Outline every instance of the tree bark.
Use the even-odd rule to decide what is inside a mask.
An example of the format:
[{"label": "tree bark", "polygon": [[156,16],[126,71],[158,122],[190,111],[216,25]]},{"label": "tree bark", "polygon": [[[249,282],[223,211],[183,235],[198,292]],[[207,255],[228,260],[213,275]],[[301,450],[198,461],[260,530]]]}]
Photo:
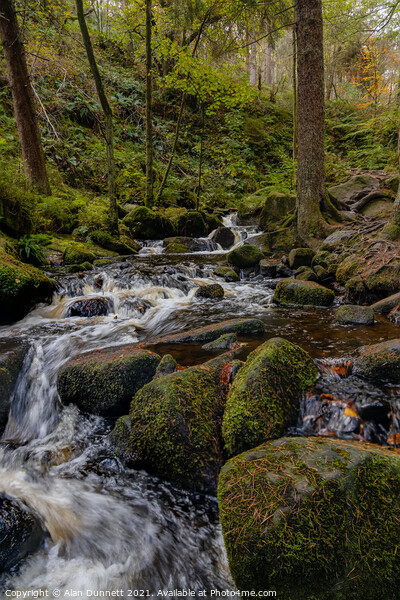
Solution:
[{"label": "tree bark", "polygon": [[297,119],[298,144],[297,193],[297,224],[299,237],[306,243],[312,238],[322,237],[326,232],[326,224],[322,217],[321,208],[325,202],[326,191],[324,151],[324,77],[322,13],[321,0],[296,0],[297,30],[297,64],[298,96]]},{"label": "tree bark", "polygon": [[145,204],[148,208],[153,206],[154,198],[153,184],[154,180],[153,167],[153,143],[152,120],[152,13],[152,0],[146,0],[146,195]]},{"label": "tree bark", "polygon": [[45,164],[45,160],[35,108],[34,94],[30,83],[24,48],[21,37],[13,0],[0,0],[0,38],[2,42],[7,69],[9,83],[12,95],[15,118],[22,151],[24,172],[29,181],[33,184],[40,193],[47,195],[51,193]]},{"label": "tree bark", "polygon": [[83,0],[76,0],[77,14],[81,32],[89,64],[95,84],[100,103],[105,116],[105,134],[107,154],[108,187],[108,191],[110,206],[110,232],[118,236],[118,212],[116,200],[115,179],[115,166],[114,151],[113,128],[113,117],[111,108],[106,95],[95,57],[83,9]]}]

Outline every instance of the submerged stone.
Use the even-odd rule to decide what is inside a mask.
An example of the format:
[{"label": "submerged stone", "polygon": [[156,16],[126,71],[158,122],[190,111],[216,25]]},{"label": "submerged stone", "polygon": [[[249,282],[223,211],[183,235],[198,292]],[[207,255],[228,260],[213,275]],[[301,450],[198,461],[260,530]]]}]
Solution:
[{"label": "submerged stone", "polygon": [[297,417],[302,394],[315,383],[318,373],[317,368],[308,353],[296,345],[281,338],[273,338],[260,346],[248,356],[247,362],[238,373],[229,392],[223,420],[222,431],[226,452],[231,456],[253,447],[268,439],[279,438]]},{"label": "submerged stone", "polygon": [[220,350],[225,349],[230,350],[237,342],[237,337],[235,333],[229,333],[221,336],[215,340],[208,343],[202,346],[203,349],[208,350]]},{"label": "submerged stone", "polygon": [[262,445],[230,460],[221,470],[218,491],[221,523],[231,572],[238,590],[279,590],[279,595],[290,600],[373,600],[378,597],[387,600],[397,600],[400,581],[400,566],[396,556],[400,534],[400,457],[398,452],[368,444],[316,438],[283,438]]},{"label": "submerged stone", "polygon": [[67,317],[82,317],[105,316],[114,310],[113,303],[110,298],[102,297],[98,298],[93,298],[79,299],[68,306],[67,311]]},{"label": "submerged stone", "polygon": [[57,380],[57,387],[61,400],[65,404],[76,404],[83,412],[104,416],[119,416],[128,412],[132,396],[154,376],[161,357],[150,351],[132,347],[121,347],[117,346],[89,352],[75,356],[64,365],[59,372]]},{"label": "submerged stone", "polygon": [[228,333],[235,333],[239,336],[262,336],[264,333],[264,325],[262,321],[258,319],[233,319],[209,325],[197,329],[158,339],[152,341],[152,344],[169,344],[174,343],[178,344],[185,343],[202,343],[209,342],[216,339],[222,335]]},{"label": "submerged stone", "polygon": [[338,308],[335,313],[335,318],[339,323],[346,324],[374,325],[374,313],[371,307],[367,307],[355,305],[345,305]]},{"label": "submerged stone", "polygon": [[15,566],[30,553],[38,549],[43,538],[43,532],[39,520],[32,515],[28,511],[23,505],[12,499],[4,496],[0,498],[0,573],[8,570]]},{"label": "submerged stone", "polygon": [[218,300],[222,299],[224,296],[224,290],[222,286],[218,284],[210,284],[199,287],[196,291],[195,296],[199,298],[203,298],[207,299]]}]

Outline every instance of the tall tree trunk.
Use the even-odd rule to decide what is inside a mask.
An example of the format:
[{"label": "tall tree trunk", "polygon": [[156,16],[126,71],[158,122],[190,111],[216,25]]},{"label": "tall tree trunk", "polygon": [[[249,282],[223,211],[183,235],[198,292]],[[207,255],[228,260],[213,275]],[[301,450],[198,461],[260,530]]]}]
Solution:
[{"label": "tall tree trunk", "polygon": [[292,46],[293,56],[292,60],[293,90],[293,134],[292,147],[293,169],[293,188],[295,189],[297,184],[295,167],[297,159],[298,153],[298,131],[297,127],[298,109],[298,94],[297,71],[297,47],[296,30],[295,25],[292,30]]},{"label": "tall tree trunk", "polygon": [[152,13],[152,0],[146,0],[146,196],[145,203],[147,207],[152,207],[154,201],[153,184],[154,180],[153,171],[153,148],[152,125]]},{"label": "tall tree trunk", "polygon": [[256,43],[252,43],[250,47],[250,84],[253,86],[257,86],[258,82],[257,59],[257,47]]},{"label": "tall tree trunk", "polygon": [[0,37],[2,41],[13,102],[14,112],[22,151],[24,172],[29,181],[36,187],[39,192],[47,195],[51,193],[45,163],[45,159],[35,109],[34,95],[30,82],[23,44],[21,40],[19,27],[14,5],[12,0],[0,0]]},{"label": "tall tree trunk", "polygon": [[272,47],[268,40],[268,38],[266,43],[265,62],[265,70],[264,79],[265,83],[268,87],[272,85]]},{"label": "tall tree trunk", "polygon": [[118,236],[118,212],[116,200],[115,177],[114,143],[113,136],[113,117],[111,108],[106,95],[100,74],[97,65],[90,37],[85,18],[83,7],[83,0],[76,0],[77,14],[81,32],[89,64],[95,84],[100,103],[105,116],[105,133],[107,156],[108,186],[108,191],[110,206],[110,232]]},{"label": "tall tree trunk", "polygon": [[297,62],[298,96],[297,124],[298,134],[297,202],[297,225],[299,235],[304,242],[323,236],[326,231],[326,225],[321,214],[321,208],[324,204],[326,192],[324,150],[324,77],[322,13],[321,0],[296,0],[297,30]]}]

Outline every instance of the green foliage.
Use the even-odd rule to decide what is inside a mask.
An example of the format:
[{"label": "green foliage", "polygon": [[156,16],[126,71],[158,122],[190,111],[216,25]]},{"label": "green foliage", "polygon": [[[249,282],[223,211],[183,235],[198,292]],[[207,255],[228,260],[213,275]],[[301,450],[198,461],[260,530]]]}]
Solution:
[{"label": "green foliage", "polygon": [[46,260],[43,249],[51,243],[52,239],[51,237],[45,234],[37,234],[30,236],[24,236],[17,242],[17,251],[19,256],[23,262],[31,263],[36,266],[40,266],[46,264]]}]

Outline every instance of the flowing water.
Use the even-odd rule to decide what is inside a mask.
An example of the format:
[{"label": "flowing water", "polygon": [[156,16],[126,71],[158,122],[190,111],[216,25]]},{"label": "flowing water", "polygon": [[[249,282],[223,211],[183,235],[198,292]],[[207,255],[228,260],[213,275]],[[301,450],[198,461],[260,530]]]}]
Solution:
[{"label": "flowing water", "polygon": [[[253,273],[244,274],[238,283],[223,283],[225,298],[216,303],[194,297],[198,285],[220,280],[214,274],[216,265],[224,263],[224,251],[203,240],[209,250],[188,255],[165,255],[160,242],[146,243],[138,256],[78,275],[56,275],[58,290],[51,305],[38,307],[15,325],[1,327],[1,349],[9,344],[30,344],[14,393],[8,421],[0,443],[0,493],[17,499],[38,516],[49,534],[40,550],[26,559],[18,570],[2,577],[2,589],[27,590],[60,590],[61,598],[69,590],[80,592],[79,597],[92,597],[99,592],[122,591],[125,597],[143,590],[149,595],[176,589],[209,590],[233,591],[219,524],[216,499],[178,490],[142,471],[127,470],[113,457],[109,447],[108,435],[114,424],[108,419],[84,415],[74,406],[62,407],[58,397],[55,380],[60,367],[74,354],[103,347],[149,341],[162,335],[236,317],[259,317],[265,324],[265,339],[279,335],[299,344],[318,361],[321,375],[315,390],[303,399],[299,421],[291,432],[296,435],[331,435],[386,443],[398,431],[400,392],[396,387],[378,387],[364,382],[352,374],[351,359],[358,347],[398,336],[398,328],[382,318],[372,327],[343,327],[334,321],[332,310],[279,309],[271,304],[275,282]],[[77,300],[100,297],[107,305],[109,314],[89,318],[69,316]],[[207,359],[199,347],[167,346],[162,352],[172,352],[181,364],[190,365]],[[234,228],[236,246],[255,233],[255,228],[236,226],[234,215],[223,223]],[[260,342],[248,339],[242,349],[242,358]]]}]

